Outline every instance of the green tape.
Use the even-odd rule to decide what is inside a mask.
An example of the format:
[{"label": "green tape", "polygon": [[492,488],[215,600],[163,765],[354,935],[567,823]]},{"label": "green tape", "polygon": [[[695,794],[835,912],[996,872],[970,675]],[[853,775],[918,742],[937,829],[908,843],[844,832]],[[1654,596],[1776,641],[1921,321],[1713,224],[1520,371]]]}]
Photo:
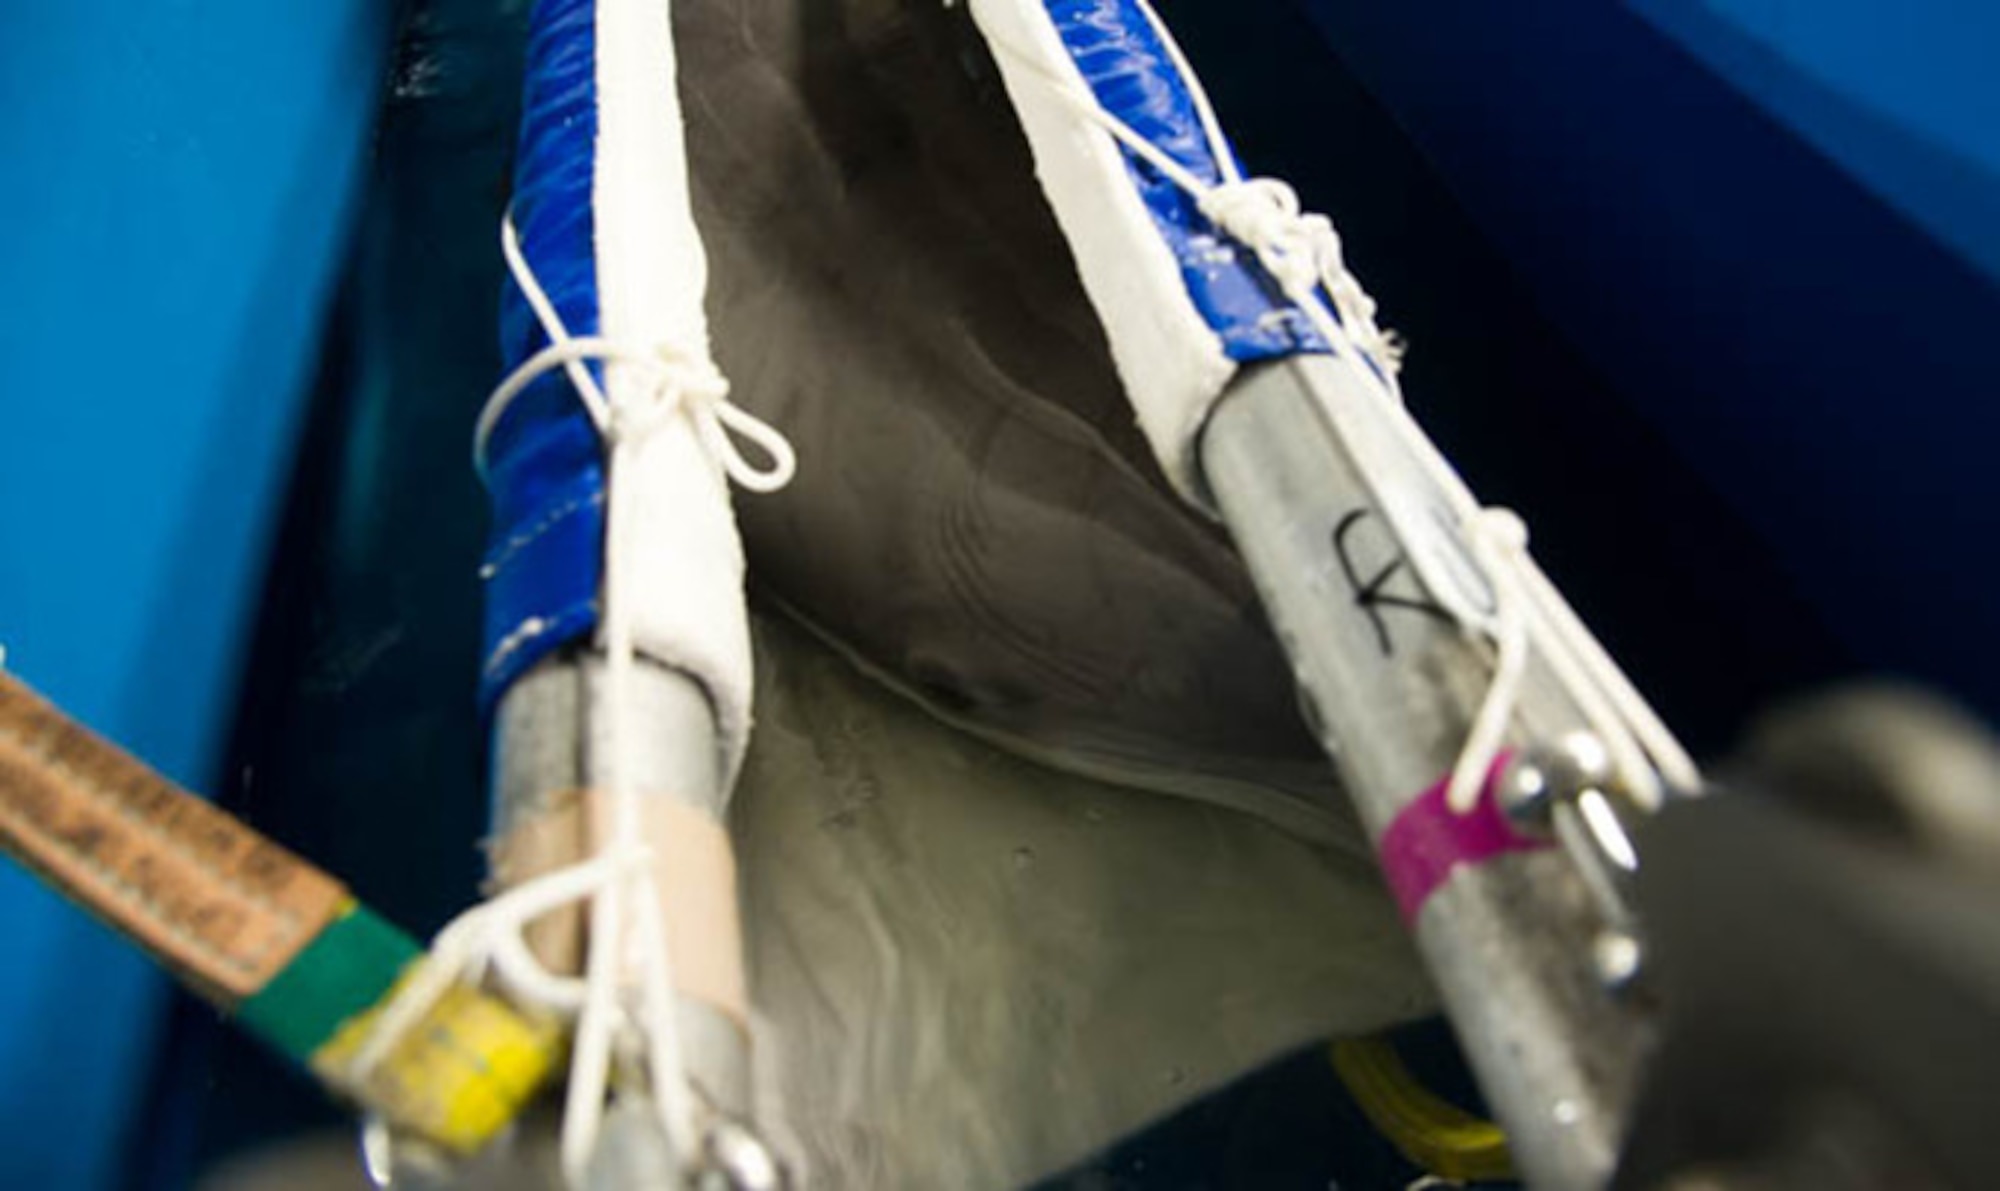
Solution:
[{"label": "green tape", "polygon": [[386,995],[405,967],[423,952],[417,941],[361,905],[327,925],[287,966],[237,1008],[236,1017],[242,1024],[288,1055],[304,1062],[348,1020],[374,1006]]}]

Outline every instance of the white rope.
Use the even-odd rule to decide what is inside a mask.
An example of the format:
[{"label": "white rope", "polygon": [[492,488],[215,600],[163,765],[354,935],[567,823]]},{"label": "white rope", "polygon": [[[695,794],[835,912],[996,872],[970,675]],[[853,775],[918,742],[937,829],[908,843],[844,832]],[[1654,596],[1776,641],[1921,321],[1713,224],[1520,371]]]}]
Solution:
[{"label": "white rope", "polygon": [[[633,345],[602,337],[572,337],[526,261],[510,217],[502,223],[502,249],[504,260],[550,342],[510,373],[488,398],[475,423],[473,461],[479,476],[487,478],[487,454],[492,435],[517,398],[543,376],[561,367],[598,432],[609,443],[646,435],[675,414],[687,413],[707,450],[734,483],[750,491],[765,493],[783,488],[796,472],[796,453],[781,432],[728,401],[728,383],[707,359],[687,359],[667,346]],[[650,378],[646,397],[622,410],[615,410],[585,363],[593,361],[622,364]],[[769,462],[761,469],[750,462],[732,440],[731,433],[758,448]]]},{"label": "white rope", "polygon": [[1323,286],[1353,334],[1340,333],[1336,341],[1351,342],[1366,352],[1385,373],[1394,374],[1402,351],[1394,338],[1375,325],[1376,304],[1346,267],[1340,240],[1329,219],[1302,211],[1295,192],[1286,182],[1271,178],[1244,178],[1231,152],[1209,100],[1166,25],[1142,2],[1141,7],[1187,86],[1223,181],[1212,185],[1106,110],[1088,89],[1047,69],[1035,57],[996,38],[989,39],[1020,66],[1041,80],[1066,107],[1151,165],[1194,200],[1198,210],[1216,226],[1250,248],[1288,296],[1311,317],[1318,305],[1316,293]]},{"label": "white rope", "polygon": [[[692,1157],[698,1150],[692,1092],[684,1076],[672,963],[651,852],[643,842],[639,797],[633,781],[632,680],[636,663],[630,566],[634,548],[631,473],[647,437],[679,416],[687,416],[705,451],[727,478],[750,491],[771,492],[790,482],[797,455],[782,433],[727,401],[728,385],[707,358],[694,359],[669,347],[571,335],[528,265],[510,217],[502,225],[502,252],[510,271],[549,341],[497,386],[476,420],[473,463],[485,479],[489,441],[514,402],[540,378],[561,368],[607,448],[607,503],[601,631],[605,656],[606,770],[610,820],[606,842],[594,856],[532,879],[464,913],[435,938],[429,958],[391,1002],[349,1069],[349,1079],[363,1078],[455,983],[492,975],[518,1001],[576,1023],[561,1140],[562,1165],[571,1184],[581,1186],[599,1133],[617,1058],[638,1051],[649,1074],[662,1128],[677,1155]],[[583,978],[555,975],[535,958],[522,935],[529,922],[576,902],[588,902],[588,948]],[[626,368],[638,383],[611,400],[586,365],[594,361]],[[738,442],[755,446],[767,461],[760,467],[745,457]]]},{"label": "white rope", "polygon": [[1526,526],[1510,510],[1496,509],[1482,512],[1471,540],[1477,561],[1493,587],[1497,612],[1492,637],[1495,647],[1494,672],[1448,780],[1445,803],[1462,814],[1476,805],[1493,762],[1505,741],[1528,665],[1532,627],[1513,580],[1513,562],[1526,550]]},{"label": "white rope", "polygon": [[[591,896],[617,878],[621,869],[635,869],[650,862],[650,852],[644,850],[620,857],[602,856],[546,874],[499,895],[458,916],[434,938],[424,963],[414,972],[382,1012],[369,1036],[347,1066],[346,1077],[355,1084],[364,1080],[457,981],[479,979],[489,958],[495,961],[496,972],[511,989],[525,972],[497,961],[508,958],[511,944],[519,944],[520,954],[527,954],[521,932],[528,924],[564,906]],[[581,998],[545,999],[538,995],[525,995],[524,1002],[571,1012]],[[578,981],[553,976],[529,955],[537,979],[549,983],[535,986],[538,990]]]},{"label": "white rope", "polygon": [[[1495,646],[1494,671],[1447,781],[1447,804],[1462,815],[1475,807],[1512,722],[1532,652],[1542,657],[1591,729],[1603,740],[1621,784],[1632,796],[1650,804],[1661,798],[1661,779],[1675,788],[1698,789],[1700,774],[1671,733],[1529,558],[1525,525],[1508,510],[1483,508],[1404,406],[1396,378],[1403,352],[1399,341],[1376,325],[1376,305],[1345,265],[1339,236],[1326,216],[1304,211],[1293,188],[1278,179],[1242,177],[1206,92],[1168,29],[1144,0],[1136,0],[1186,87],[1223,180],[1211,184],[1103,108],[1078,74],[1059,74],[1033,55],[989,33],[987,40],[1079,118],[1101,130],[1185,192],[1217,227],[1252,250],[1265,270],[1369,391],[1377,393],[1400,446],[1449,504],[1494,592],[1497,612],[1480,630]],[[1364,467],[1364,476],[1386,510],[1377,477]]]}]

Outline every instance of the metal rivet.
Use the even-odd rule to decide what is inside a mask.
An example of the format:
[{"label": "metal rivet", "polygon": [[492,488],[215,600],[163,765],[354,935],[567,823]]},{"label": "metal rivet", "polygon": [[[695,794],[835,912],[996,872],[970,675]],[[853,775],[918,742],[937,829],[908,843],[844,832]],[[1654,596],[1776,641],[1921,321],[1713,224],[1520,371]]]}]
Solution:
[{"label": "metal rivet", "polygon": [[1574,800],[1586,791],[1609,789],[1614,775],[1609,753],[1597,736],[1587,731],[1574,731],[1521,750],[1511,759],[1501,774],[1494,794],[1500,808],[1518,828],[1548,831],[1555,803]]},{"label": "metal rivet", "polygon": [[1529,752],[1523,752],[1510,759],[1500,776],[1495,789],[1495,800],[1502,811],[1517,827],[1543,832],[1550,828],[1554,792],[1548,774]]},{"label": "metal rivet", "polygon": [[726,1120],[716,1126],[708,1135],[708,1150],[714,1169],[725,1176],[732,1191],[777,1191],[785,1185],[783,1172],[775,1157],[758,1137],[740,1124]]},{"label": "metal rivet", "polygon": [[1643,947],[1635,936],[1625,931],[1609,930],[1600,933],[1592,942],[1592,962],[1599,978],[1606,988],[1615,992],[1627,989],[1636,981],[1643,968]]}]

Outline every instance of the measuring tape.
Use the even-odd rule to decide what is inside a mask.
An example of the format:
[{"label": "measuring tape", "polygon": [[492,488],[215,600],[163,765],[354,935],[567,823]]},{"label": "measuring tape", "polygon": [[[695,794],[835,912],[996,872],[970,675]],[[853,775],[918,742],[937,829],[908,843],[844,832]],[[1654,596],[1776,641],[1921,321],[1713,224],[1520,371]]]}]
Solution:
[{"label": "measuring tape", "polygon": [[334,1092],[380,1114],[392,1127],[462,1153],[475,1150],[508,1124],[551,1071],[561,1039],[554,1023],[529,1019],[498,999],[468,986],[456,986],[356,1081],[347,1072],[382,1006],[424,960],[421,944],[356,901],[341,883],[77,724],[17,680],[0,672],[0,848],[150,954],[176,977],[281,1052],[302,1063]]}]

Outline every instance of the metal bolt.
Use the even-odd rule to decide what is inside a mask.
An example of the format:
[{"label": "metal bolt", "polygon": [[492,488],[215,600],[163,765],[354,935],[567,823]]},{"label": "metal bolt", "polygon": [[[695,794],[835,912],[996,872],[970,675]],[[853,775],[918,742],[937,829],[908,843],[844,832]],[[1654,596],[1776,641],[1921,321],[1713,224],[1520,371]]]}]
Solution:
[{"label": "metal bolt", "polygon": [[1614,775],[1609,752],[1592,732],[1574,731],[1524,749],[1514,755],[1502,773],[1495,793],[1499,807],[1518,828],[1544,833],[1550,830],[1554,804],[1560,801],[1573,801],[1586,791],[1608,789]]},{"label": "metal bolt", "polygon": [[1499,778],[1495,791],[1496,803],[1509,820],[1518,828],[1544,834],[1552,827],[1553,787],[1548,773],[1528,750],[1512,756]]},{"label": "metal bolt", "polygon": [[723,1121],[715,1126],[708,1135],[707,1146],[712,1168],[726,1179],[730,1191],[777,1191],[786,1185],[783,1171],[771,1152],[757,1136],[741,1124],[731,1121]]},{"label": "metal bolt", "polygon": [[1643,946],[1634,934],[1619,930],[1607,930],[1600,933],[1592,943],[1592,962],[1599,979],[1610,992],[1624,992],[1636,982],[1643,968]]},{"label": "metal bolt", "polygon": [[395,1170],[394,1138],[386,1121],[379,1114],[369,1113],[362,1120],[359,1142],[364,1172],[372,1186],[379,1189],[390,1188],[393,1182]]},{"label": "metal bolt", "polygon": [[1543,761],[1552,771],[1552,778],[1564,793],[1579,793],[1586,789],[1607,789],[1612,782],[1614,771],[1609,751],[1596,735],[1587,731],[1572,731],[1557,737],[1548,747],[1549,756]]}]

